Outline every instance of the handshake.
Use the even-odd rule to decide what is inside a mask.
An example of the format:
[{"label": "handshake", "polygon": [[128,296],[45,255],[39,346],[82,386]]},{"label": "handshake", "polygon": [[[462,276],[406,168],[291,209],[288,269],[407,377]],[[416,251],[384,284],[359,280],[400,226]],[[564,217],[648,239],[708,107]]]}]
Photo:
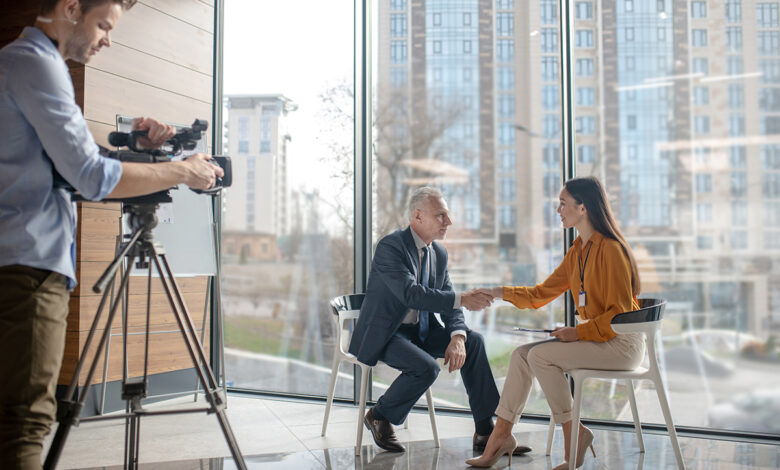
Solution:
[{"label": "handshake", "polygon": [[492,287],[476,288],[461,294],[461,306],[471,311],[479,311],[491,305],[496,298],[503,298],[503,286],[498,286],[496,287]]}]

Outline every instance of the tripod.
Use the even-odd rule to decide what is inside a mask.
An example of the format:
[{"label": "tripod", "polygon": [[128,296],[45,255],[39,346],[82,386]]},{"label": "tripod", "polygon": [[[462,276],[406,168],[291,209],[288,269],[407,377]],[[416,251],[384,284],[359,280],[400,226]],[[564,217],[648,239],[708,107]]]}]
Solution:
[{"label": "tripod", "polygon": [[[125,418],[125,444],[124,465],[126,469],[137,469],[139,462],[140,417],[147,416],[200,412],[215,413],[233,458],[238,468],[244,470],[246,466],[225,413],[225,399],[218,393],[219,386],[211,369],[162,246],[154,241],[152,231],[157,224],[156,210],[158,206],[157,202],[126,203],[122,210],[129,214],[129,224],[133,231],[130,237],[93,287],[95,293],[103,292],[95,318],[88,333],[82,354],[64,398],[59,403],[57,415],[59,424],[44,464],[45,470],[53,470],[57,464],[71,427],[81,422]],[[152,263],[156,269],[183,338],[202,387],[209,407],[153,411],[144,409],[140,401],[146,397],[148,382],[148,365]],[[137,268],[148,268],[147,289],[146,330],[144,354],[144,371],[141,377],[128,378],[127,341],[128,314],[123,317],[123,366],[122,399],[126,401],[126,413],[119,415],[79,418],[103,350],[111,333],[111,326],[123,297],[128,293],[129,280],[135,259]],[[92,361],[88,363],[88,354],[108,298],[108,285],[114,279],[123,259],[127,259],[127,268],[122,276],[117,294],[112,303],[104,331],[98,343]],[[83,389],[78,397],[78,380],[84,365],[90,365]]]}]

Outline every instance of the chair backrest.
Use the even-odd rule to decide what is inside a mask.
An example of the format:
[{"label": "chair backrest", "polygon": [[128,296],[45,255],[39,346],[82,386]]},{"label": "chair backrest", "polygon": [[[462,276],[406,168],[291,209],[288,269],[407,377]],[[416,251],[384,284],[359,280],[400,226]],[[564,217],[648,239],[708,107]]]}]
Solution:
[{"label": "chair backrest", "polygon": [[640,309],[615,315],[611,322],[612,329],[618,334],[637,333],[645,333],[648,357],[652,368],[657,370],[656,350],[655,349],[656,334],[660,330],[663,317],[663,313],[666,305],[666,300],[658,298],[644,298],[639,300]]},{"label": "chair backrest", "polygon": [[360,294],[351,294],[334,297],[330,302],[330,306],[336,322],[336,339],[342,354],[345,354],[352,334],[345,334],[345,326],[346,322],[357,319],[366,294]]}]

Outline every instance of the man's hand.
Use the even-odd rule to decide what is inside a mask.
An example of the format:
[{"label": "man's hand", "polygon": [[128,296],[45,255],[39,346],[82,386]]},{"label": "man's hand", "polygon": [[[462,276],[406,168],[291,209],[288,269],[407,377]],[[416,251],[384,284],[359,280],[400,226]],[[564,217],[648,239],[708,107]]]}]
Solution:
[{"label": "man's hand", "polygon": [[559,340],[563,342],[571,342],[578,341],[578,334],[576,328],[572,327],[557,327],[549,334],[559,339]]},{"label": "man's hand", "polygon": [[217,165],[208,162],[211,157],[206,154],[199,153],[190,156],[181,163],[186,165],[186,174],[184,182],[188,186],[193,189],[205,190],[214,186],[217,177],[224,177],[224,170]]},{"label": "man's hand", "polygon": [[496,299],[496,298],[501,299],[503,298],[503,286],[498,286],[494,287],[485,287],[473,289],[472,292],[479,292],[491,296],[491,298]]},{"label": "man's hand", "polygon": [[483,292],[473,290],[468,292],[461,294],[461,306],[471,311],[478,311],[490,306],[493,300],[493,297]]},{"label": "man's hand", "polygon": [[444,359],[444,365],[449,364],[449,373],[461,369],[465,362],[466,357],[465,342],[465,336],[456,333],[452,338],[445,352]]},{"label": "man's hand", "polygon": [[141,137],[137,141],[145,148],[157,148],[167,140],[175,135],[175,128],[176,127],[164,124],[152,118],[144,117],[133,118],[132,125],[132,130],[148,130],[148,134],[146,138]]}]

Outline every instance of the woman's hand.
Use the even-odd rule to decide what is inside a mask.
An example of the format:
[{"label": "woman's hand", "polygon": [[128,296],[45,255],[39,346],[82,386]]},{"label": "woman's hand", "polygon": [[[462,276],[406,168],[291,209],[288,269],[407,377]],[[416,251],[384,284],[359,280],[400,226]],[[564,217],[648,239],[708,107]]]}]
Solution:
[{"label": "woman's hand", "polygon": [[576,328],[572,327],[557,327],[549,334],[559,339],[559,340],[563,342],[571,342],[578,341],[578,336]]}]

